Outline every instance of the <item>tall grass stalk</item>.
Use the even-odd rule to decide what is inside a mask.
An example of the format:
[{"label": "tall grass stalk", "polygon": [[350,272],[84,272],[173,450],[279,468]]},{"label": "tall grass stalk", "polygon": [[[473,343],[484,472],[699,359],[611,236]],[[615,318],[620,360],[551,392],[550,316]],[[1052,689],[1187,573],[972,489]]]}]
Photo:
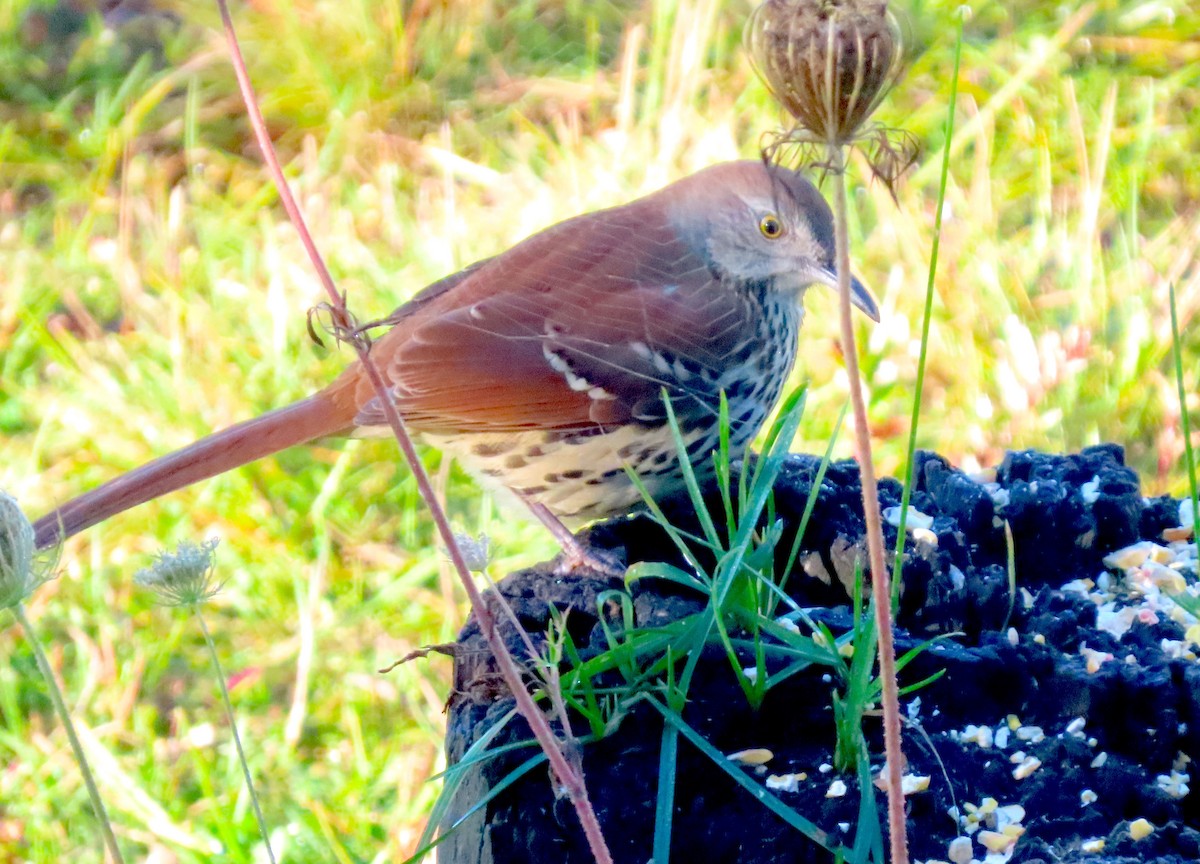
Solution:
[{"label": "tall grass stalk", "polygon": [[1192,507],[1193,542],[1200,554],[1200,495],[1198,495],[1197,470],[1194,450],[1191,441],[1191,433],[1184,379],[1180,329],[1179,326],[1175,286],[1173,282],[1169,284],[1169,299],[1176,384],[1178,392],[1181,429],[1184,445],[1184,453]]},{"label": "tall grass stalk", "polygon": [[201,606],[220,591],[221,583],[214,581],[215,567],[214,551],[218,541],[212,539],[199,544],[188,541],[181,542],[174,553],[162,552],[151,566],[138,571],[134,578],[135,583],[154,592],[162,605],[187,609],[196,619],[205,641],[221,695],[227,720],[234,740],[238,759],[252,804],[259,832],[266,847],[268,858],[272,864],[276,862],[265,819],[261,808],[240,736],[224,673],[211,635],[201,611]]},{"label": "tall grass stalk", "polygon": [[871,449],[869,424],[863,391],[852,317],[845,166],[845,153],[841,145],[831,145],[828,149],[834,188],[834,210],[841,335],[854,417],[854,437],[860,470],[867,543],[875,612],[883,711],[890,849],[892,864],[906,864],[908,857],[902,776],[903,764],[898,687],[891,611],[889,577],[885,564],[882,527],[877,481]]},{"label": "tall grass stalk", "polygon": [[[380,372],[370,356],[368,339],[356,330],[343,294],[337,290],[330,273],[308,230],[278,161],[240,49],[226,0],[216,0],[239,86],[256,139],[285,209],[329,298],[328,308],[339,340],[348,342],[356,351],[365,373],[377,395],[383,413],[417,482],[418,487],[458,576],[469,598],[473,612],[493,654],[505,683],[538,742],[545,752],[555,775],[576,810],[596,864],[611,864],[612,859],[587,793],[580,764],[568,758],[564,748],[528,692],[520,671],[497,630],[495,618],[471,576],[460,546]],[[565,725],[570,721],[564,716],[561,721]]]},{"label": "tall grass stalk", "polygon": [[0,490],[0,610],[11,609],[33,650],[39,670],[47,685],[52,703],[66,733],[100,827],[103,840],[113,861],[123,864],[123,858],[92,772],[54,673],[34,628],[25,610],[24,604],[34,591],[51,577],[57,557],[57,548],[38,556],[34,528],[14,497]]},{"label": "tall grass stalk", "polygon": [[259,831],[266,849],[267,856],[271,864],[275,864],[276,860],[271,844],[269,831],[262,811],[239,732],[225,677],[213,639],[198,605],[193,605],[190,610],[198,623],[204,638],[222,698],[224,708],[252,806]]},{"label": "tall grass stalk", "polygon": [[118,864],[123,864],[124,860],[93,774],[53,671],[33,627],[25,611],[24,604],[19,602],[11,609],[21,625],[34,652],[38,667],[47,685],[50,697],[60,721],[66,733],[76,762],[79,766],[92,807],[97,819],[104,843],[112,860]]}]

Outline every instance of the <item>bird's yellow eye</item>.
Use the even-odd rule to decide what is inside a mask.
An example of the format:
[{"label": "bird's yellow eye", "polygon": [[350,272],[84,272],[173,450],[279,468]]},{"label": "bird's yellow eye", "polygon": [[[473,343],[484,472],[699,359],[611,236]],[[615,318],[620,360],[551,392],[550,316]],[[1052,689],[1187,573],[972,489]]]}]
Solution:
[{"label": "bird's yellow eye", "polygon": [[762,235],[768,239],[777,239],[783,235],[784,231],[783,225],[779,218],[774,214],[766,214],[760,221],[759,227]]}]

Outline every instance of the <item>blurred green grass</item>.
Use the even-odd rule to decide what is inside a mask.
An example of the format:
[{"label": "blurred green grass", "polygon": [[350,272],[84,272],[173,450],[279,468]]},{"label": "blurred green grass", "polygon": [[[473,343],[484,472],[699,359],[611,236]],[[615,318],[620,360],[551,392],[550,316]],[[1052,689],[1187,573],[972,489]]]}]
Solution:
[{"label": "blurred green grass", "polygon": [[[450,686],[448,662],[436,659],[375,672],[420,644],[451,640],[466,611],[392,443],[365,441],[295,450],[123,515],[67,543],[62,576],[31,603],[80,723],[90,728],[106,799],[131,857],[157,861],[259,861],[253,821],[196,631],[130,586],[151,552],[180,538],[222,537],[217,560],[228,585],[210,611],[266,812],[287,861],[388,861],[410,851],[435,790],[423,780],[440,765],[441,706]],[[106,21],[86,4],[0,0],[0,481],[32,514],[214,429],[295,399],[330,379],[350,357],[309,343],[304,314],[321,297],[249,138],[211,3],[125,4]],[[920,441],[965,466],[996,464],[1007,447],[1073,449],[1103,440],[1122,442],[1148,493],[1183,491],[1178,406],[1170,376],[1167,284],[1178,288],[1188,393],[1197,394],[1200,350],[1200,41],[1196,3],[1111,1],[1087,4],[979,3],[968,24]],[[234,11],[249,65],[284,163],[332,270],[362,319],[384,314],[428,282],[567,216],[628,199],[714,161],[752,154],[781,117],[741,54],[740,27],[752,4],[711,0],[470,0],[307,3],[262,0]],[[855,270],[881,297],[884,323],[863,333],[878,458],[885,473],[902,470],[958,3],[917,1],[901,7],[911,45],[911,68],[877,118],[915,133],[926,156],[893,200],[879,184],[857,182],[852,198]],[[89,807],[22,635],[6,621],[0,642],[0,861],[100,860]],[[811,292],[798,372],[814,383],[797,449],[822,450],[844,399],[832,295]],[[552,554],[541,530],[493,509],[463,476],[427,453],[457,526],[492,536],[497,575]]]}]

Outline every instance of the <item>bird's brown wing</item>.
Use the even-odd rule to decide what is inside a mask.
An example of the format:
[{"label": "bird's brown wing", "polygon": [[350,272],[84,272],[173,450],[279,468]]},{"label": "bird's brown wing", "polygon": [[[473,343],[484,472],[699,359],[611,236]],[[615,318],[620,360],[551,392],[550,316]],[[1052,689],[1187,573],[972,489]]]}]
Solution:
[{"label": "bird's brown wing", "polygon": [[[678,238],[659,209],[647,202],[570,220],[533,237],[499,257],[487,262],[410,314],[399,314],[396,327],[378,341],[373,352],[390,384],[398,407],[413,428],[429,431],[581,430],[661,417],[664,386],[680,404],[711,410],[721,367],[746,337],[751,311],[745,295],[718,282],[698,254]],[[379,425],[384,419],[376,397],[362,390],[357,425]]]}]

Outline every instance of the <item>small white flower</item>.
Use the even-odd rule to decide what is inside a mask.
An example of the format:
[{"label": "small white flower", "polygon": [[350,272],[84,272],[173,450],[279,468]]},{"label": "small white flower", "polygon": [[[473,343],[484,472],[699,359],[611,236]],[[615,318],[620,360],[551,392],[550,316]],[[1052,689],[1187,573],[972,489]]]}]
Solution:
[{"label": "small white flower", "polygon": [[204,602],[220,591],[222,584],[213,582],[214,562],[214,550],[218,542],[216,537],[199,544],[188,541],[180,542],[174,553],[164,552],[160,553],[151,567],[142,569],[135,574],[134,581],[139,585],[148,588],[158,595],[161,603],[168,606],[195,606]]}]

